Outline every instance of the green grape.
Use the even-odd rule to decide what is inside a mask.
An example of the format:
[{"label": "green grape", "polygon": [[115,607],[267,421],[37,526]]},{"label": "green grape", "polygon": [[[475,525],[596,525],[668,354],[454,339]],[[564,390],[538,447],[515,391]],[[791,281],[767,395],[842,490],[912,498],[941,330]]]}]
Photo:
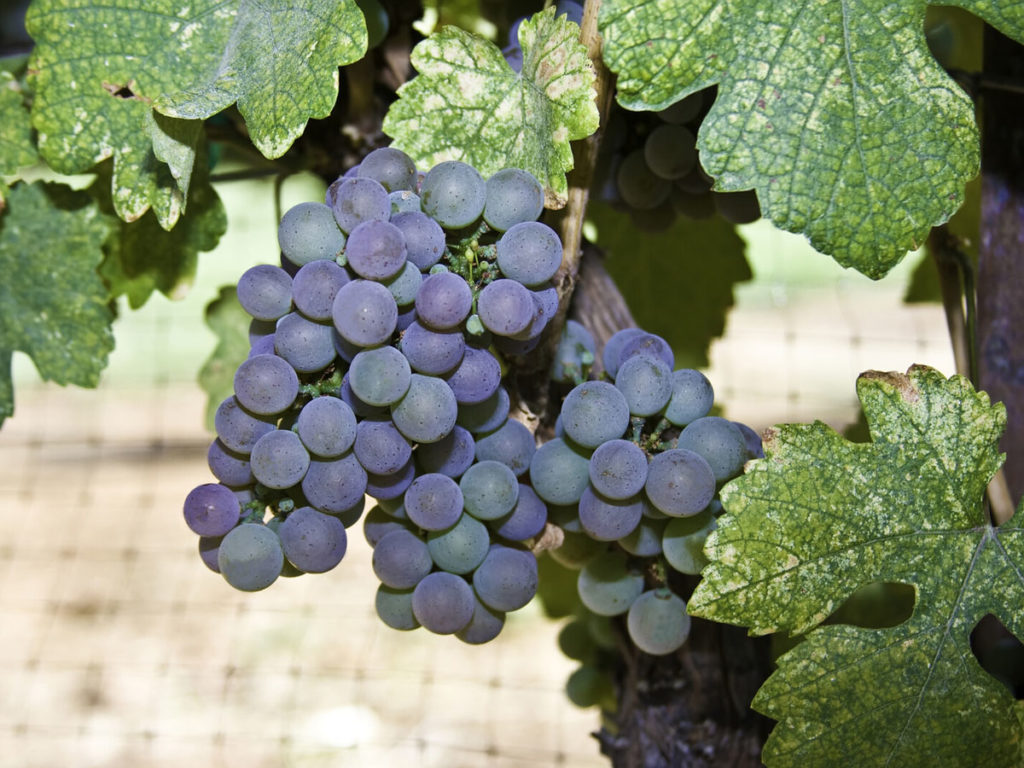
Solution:
[{"label": "green grape", "polygon": [[613,709],[615,705],[615,693],[613,684],[607,673],[595,667],[587,665],[582,665],[569,676],[566,686],[566,692],[569,699],[573,704],[581,708],[599,706],[603,709]]},{"label": "green grape", "polygon": [[595,613],[605,616],[613,616],[625,613],[635,599],[639,597],[644,588],[644,578],[642,573],[630,567],[627,556],[622,552],[608,551],[588,561],[580,571],[577,587],[581,599],[586,607]]},{"label": "green grape", "polygon": [[709,562],[703,552],[707,537],[718,525],[710,507],[691,517],[673,518],[665,527],[662,537],[662,548],[664,556],[670,566],[681,573],[698,575]]},{"label": "green grape", "polygon": [[632,640],[641,650],[652,655],[665,655],[673,652],[682,646],[690,632],[691,620],[686,611],[686,603],[667,588],[646,591],[632,603],[627,616],[627,629]]}]

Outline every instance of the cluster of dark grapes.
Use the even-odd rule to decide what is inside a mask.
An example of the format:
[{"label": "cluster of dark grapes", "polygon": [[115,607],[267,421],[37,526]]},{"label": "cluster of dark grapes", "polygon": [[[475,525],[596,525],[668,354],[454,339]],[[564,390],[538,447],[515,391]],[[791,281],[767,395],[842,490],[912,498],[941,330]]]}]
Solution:
[{"label": "cluster of dark grapes", "polygon": [[630,213],[635,225],[642,230],[659,231],[671,225],[679,215],[695,219],[707,218],[717,213],[730,222],[738,224],[749,223],[761,217],[755,191],[722,193],[712,191],[713,180],[701,169],[696,142],[696,132],[713,99],[709,91],[699,91],[658,112],[632,112],[617,107],[613,108],[602,138],[592,189],[596,197]]},{"label": "cluster of dark grapes", "polygon": [[473,643],[487,642],[501,630],[505,613],[524,606],[537,591],[537,559],[522,543],[540,533],[547,521],[547,507],[519,478],[527,472],[535,447],[532,431],[509,417],[510,402],[493,349],[522,354],[536,345],[559,303],[551,281],[562,261],[562,245],[556,232],[536,220],[543,209],[543,187],[530,173],[508,168],[484,180],[472,166],[452,160],[419,173],[410,158],[394,148],[380,148],[330,186],[325,203],[305,202],[286,211],[278,230],[282,264],[251,267],[238,281],[237,298],[252,318],[250,354],[234,375],[234,393],[218,407],[208,463],[218,482],[201,485],[189,494],[183,507],[187,523],[199,536],[202,559],[236,588],[249,591],[266,588],[281,575],[328,571],[343,559],[347,528],[362,516],[365,495],[378,501],[364,521],[365,536],[374,547],[373,568],[381,583],[375,605],[385,624],[406,630],[420,626]]},{"label": "cluster of dark grapes", "polygon": [[[673,586],[673,573],[697,575],[706,564],[702,547],[722,508],[716,496],[722,485],[740,474],[748,460],[762,456],[759,436],[747,426],[710,414],[715,396],[709,380],[696,369],[675,369],[672,348],[660,337],[635,328],[620,331],[610,338],[601,355],[607,379],[580,382],[565,396],[555,428],[556,438],[540,447],[531,462],[530,479],[535,492],[549,505],[551,519],[563,532],[562,545],[549,553],[558,563],[575,570],[582,615],[564,629],[570,636],[561,643],[565,652],[585,663],[569,681],[569,698],[583,705],[600,703],[607,682],[589,661],[600,643],[575,637],[585,631],[601,640],[601,620],[624,615],[627,634],[638,648],[651,655],[668,655],[682,646],[691,631],[684,598]],[[587,348],[581,341],[574,348]]]}]

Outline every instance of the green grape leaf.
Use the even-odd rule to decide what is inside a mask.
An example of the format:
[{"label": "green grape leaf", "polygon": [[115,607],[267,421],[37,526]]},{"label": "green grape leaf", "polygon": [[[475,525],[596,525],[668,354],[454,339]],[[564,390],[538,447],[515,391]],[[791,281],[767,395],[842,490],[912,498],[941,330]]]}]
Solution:
[{"label": "green grape leaf", "polygon": [[[114,237],[110,238],[104,248],[105,257],[99,269],[100,274],[110,287],[111,299],[125,294],[133,310],[143,306],[155,289],[172,299],[184,298],[193,282],[197,269],[199,252],[212,251],[227,228],[227,219],[224,207],[214,188],[209,184],[205,158],[201,157],[196,167],[199,177],[192,186],[188,211],[171,231],[164,231],[151,211],[134,222],[120,222]],[[110,195],[110,168],[108,163],[101,166],[90,192],[99,202],[102,211],[112,213],[113,205]]]},{"label": "green grape leaf", "polygon": [[200,386],[208,394],[206,421],[208,428],[213,430],[215,412],[220,403],[234,393],[233,382],[234,374],[238,367],[247,357],[250,348],[248,329],[252,319],[240,305],[233,285],[220,288],[218,296],[206,306],[205,321],[218,339],[216,347],[199,372],[198,379]]},{"label": "green grape leaf", "polygon": [[411,60],[419,75],[401,87],[384,120],[384,132],[393,138],[393,144],[407,153],[425,169],[445,160],[460,160],[475,166],[485,178],[504,168],[517,167],[529,171],[544,184],[548,207],[561,208],[567,201],[566,172],[574,168],[570,141],[588,137],[598,126],[593,67],[579,39],[579,27],[550,8],[522,22],[518,33],[524,57],[521,74],[511,70],[498,47],[489,41],[458,28],[448,26],[415,46]]},{"label": "green grape leaf", "polygon": [[[280,2],[194,0],[190,3],[173,3],[168,0],[123,0],[114,6],[89,0],[36,0],[28,11],[25,24],[36,42],[30,65],[35,96],[31,118],[39,134],[39,150],[46,162],[61,173],[83,173],[103,159],[114,157],[112,196],[118,216],[131,222],[152,206],[162,227],[170,229],[184,210],[199,128],[198,121],[235,103],[247,121],[252,140],[269,158],[281,155],[300,133],[310,117],[326,117],[337,98],[338,65],[358,59],[365,49],[365,23],[353,0],[295,0]],[[154,107],[165,116],[153,116]]]},{"label": "green grape leaf", "polygon": [[[783,229],[806,234],[815,248],[875,279],[885,275],[907,252],[923,243],[930,227],[946,222],[963,201],[965,183],[979,172],[979,144],[973,104],[930,54],[924,37],[925,1],[894,3],[883,0],[819,0],[814,3],[768,3],[761,0],[605,0],[600,10],[604,62],[617,74],[618,100],[629,109],[660,109],[697,90],[717,84],[718,95],[697,136],[701,162],[721,190],[756,189],[763,214]],[[983,0],[960,0],[954,4],[969,10],[1018,40],[1024,40],[1024,5]]]},{"label": "green grape leaf", "polygon": [[5,71],[0,71],[0,175],[14,175],[20,167],[35,164],[37,155],[31,132],[29,113],[24,104],[21,87],[13,75]]},{"label": "green grape leaf", "polygon": [[304,129],[309,118],[326,118],[337,100],[339,80],[338,67],[361,59],[367,48],[366,20],[354,0],[295,0],[268,2],[257,0],[238,0],[232,3],[204,3],[206,8],[196,11],[170,32],[179,36],[178,56],[187,51],[191,63],[189,75],[179,79],[180,86],[165,88],[153,101],[157,110],[165,115],[195,119],[208,117],[235,103],[247,124],[251,140],[268,159],[282,156]]},{"label": "green grape leaf", "polygon": [[102,255],[101,246],[110,234],[112,223],[84,193],[74,193],[62,185],[16,183],[10,190],[7,210],[0,222],[0,271],[5,277],[0,283],[0,360],[4,360],[0,376],[0,422],[13,411],[13,392],[10,376],[10,354],[18,349],[31,356],[41,377],[62,384],[95,387],[114,344],[111,328],[113,315],[107,301],[107,289],[95,271]]},{"label": "green grape leaf", "polygon": [[[873,440],[851,444],[824,424],[777,426],[766,433],[764,459],[748,463],[745,474],[722,489],[725,513],[705,546],[710,563],[689,604],[693,615],[749,627],[752,634],[775,632],[807,633],[806,640],[780,659],[777,670],[756,695],[752,706],[778,721],[762,756],[768,766],[899,765],[975,766],[982,754],[986,765],[1018,764],[1022,732],[1010,691],[981,668],[971,651],[970,633],[984,615],[993,614],[1019,637],[1024,637],[1024,535],[1018,515],[999,528],[990,526],[983,502],[986,485],[1004,459],[997,446],[1006,422],[1005,408],[958,376],[947,379],[933,369],[914,365],[906,374],[867,372],[858,379],[858,393]],[[899,626],[874,630],[839,624],[818,627],[858,587],[874,582],[905,583],[917,592],[912,616]]]},{"label": "green grape leaf", "polygon": [[[629,215],[615,210],[606,204],[593,201],[588,205],[587,218],[596,228],[596,242],[606,253],[605,267],[615,282],[639,326],[666,339],[676,355],[676,367],[705,367],[709,364],[708,350],[712,340],[724,332],[726,314],[734,303],[733,287],[736,283],[749,280],[752,275],[745,256],[745,245],[732,224],[717,216],[703,220],[680,218],[663,232],[638,229],[631,224]],[[680,322],[679,314],[663,311],[667,307],[685,307],[685,322]]]}]

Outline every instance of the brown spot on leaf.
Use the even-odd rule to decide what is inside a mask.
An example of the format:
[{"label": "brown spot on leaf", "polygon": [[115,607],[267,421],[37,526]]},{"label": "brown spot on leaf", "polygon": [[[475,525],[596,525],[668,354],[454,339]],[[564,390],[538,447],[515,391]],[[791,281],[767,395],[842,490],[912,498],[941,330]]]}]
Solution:
[{"label": "brown spot on leaf", "polygon": [[764,110],[766,107],[766,102],[764,98],[759,98],[757,102],[757,104],[758,108]]},{"label": "brown spot on leaf", "polygon": [[911,403],[917,402],[920,398],[919,392],[908,375],[894,371],[886,372],[870,370],[861,374],[858,378],[883,383],[895,389],[900,395],[904,401]]}]

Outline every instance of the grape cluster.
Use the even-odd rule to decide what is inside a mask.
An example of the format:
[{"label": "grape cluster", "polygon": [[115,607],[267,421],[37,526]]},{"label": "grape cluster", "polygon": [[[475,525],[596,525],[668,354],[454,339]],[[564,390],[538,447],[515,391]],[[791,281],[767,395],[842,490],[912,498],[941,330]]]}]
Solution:
[{"label": "grape cluster", "polygon": [[[594,625],[594,617],[624,616],[626,629],[634,644],[647,654],[662,655],[675,651],[686,641],[691,627],[684,599],[673,586],[673,573],[697,575],[706,564],[702,548],[721,508],[716,494],[723,484],[741,473],[746,460],[762,456],[760,439],[750,427],[710,414],[714,401],[713,387],[704,375],[694,369],[674,369],[673,351],[662,338],[635,328],[616,332],[604,347],[602,361],[608,380],[581,381],[564,398],[555,429],[557,437],[539,448],[530,465],[530,481],[537,494],[549,504],[552,521],[563,530],[563,542],[549,553],[559,564],[578,571],[576,585],[582,608],[571,633]],[[599,704],[601,687],[595,680],[590,650],[566,652],[585,663],[578,681],[570,680],[569,695],[576,703]]]},{"label": "grape cluster", "polygon": [[761,216],[755,191],[722,193],[712,191],[713,181],[700,166],[696,141],[697,130],[713,99],[705,90],[693,94],[658,112],[632,112],[617,107],[613,108],[602,138],[592,190],[594,196],[629,212],[634,224],[641,230],[660,231],[670,226],[679,215],[695,219],[707,218],[717,213],[730,222],[738,224],[753,222]]},{"label": "grape cluster", "polygon": [[423,174],[403,152],[387,147],[375,150],[328,188],[325,202],[303,202],[284,213],[278,231],[282,266],[259,265],[242,274],[236,289],[240,303],[251,316],[250,355],[235,372],[233,394],[218,407],[208,465],[218,481],[195,488],[185,501],[185,521],[200,537],[201,559],[234,587],[249,591],[267,588],[278,576],[331,570],[345,555],[347,529],[362,516],[365,495],[378,501],[365,518],[364,533],[373,548],[373,569],[381,583],[375,606],[384,623],[404,630],[419,626],[472,643],[487,642],[499,633],[506,613],[524,606],[537,591],[537,558],[521,543],[538,535],[547,523],[547,507],[522,481],[536,448],[532,431],[509,417],[510,401],[494,349],[517,355],[533,349],[558,307],[558,296],[551,282],[562,261],[559,235],[537,219],[543,209],[544,191],[533,175],[510,167],[485,180],[468,164],[444,161]]}]

